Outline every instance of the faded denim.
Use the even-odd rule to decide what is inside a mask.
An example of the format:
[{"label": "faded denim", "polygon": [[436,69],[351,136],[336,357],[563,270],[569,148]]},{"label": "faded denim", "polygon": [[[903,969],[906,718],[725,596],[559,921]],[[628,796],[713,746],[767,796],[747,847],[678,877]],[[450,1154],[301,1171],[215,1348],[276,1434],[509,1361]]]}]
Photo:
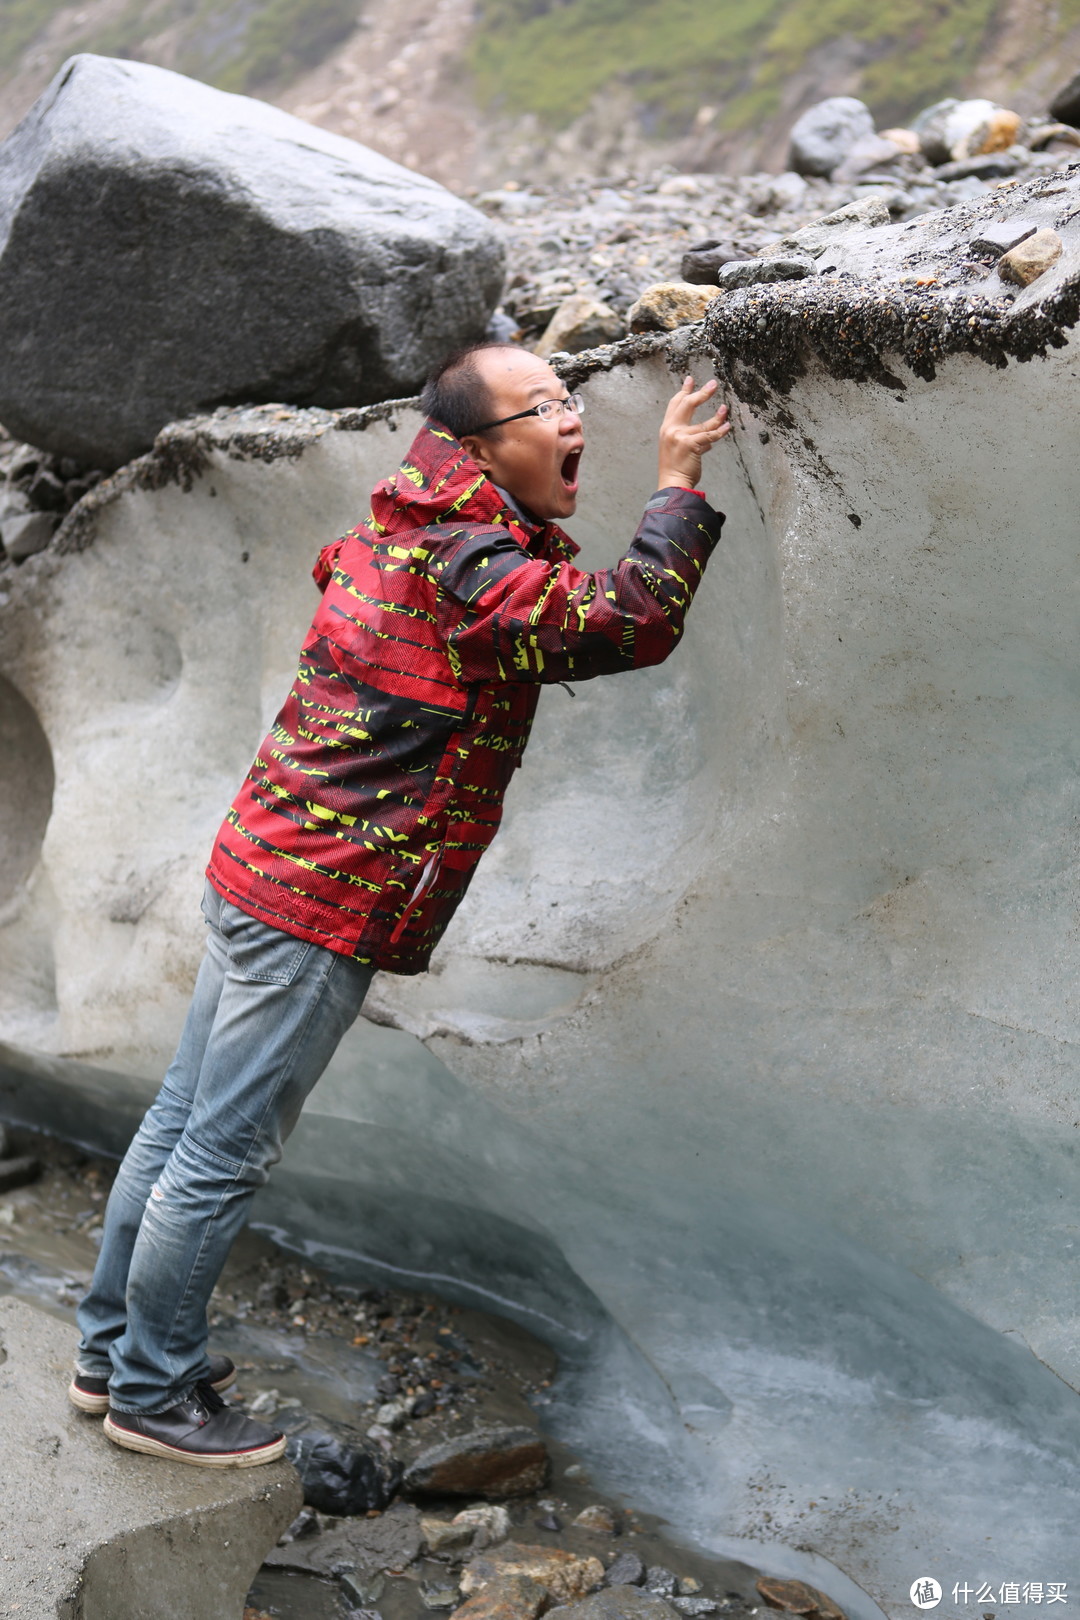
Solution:
[{"label": "faded denim", "polygon": [[208,927],[206,949],[177,1054],[122,1163],[106,1208],[102,1245],[89,1292],[77,1312],[82,1336],[76,1362],[83,1373],[109,1379],[110,1404],[118,1410],[153,1415],[185,1399],[208,1372],[206,1312],[209,1298],[258,1187],[264,1184],[310,1092],[362,1006],[374,968],[271,927],[228,903],[208,883],[202,904]]}]

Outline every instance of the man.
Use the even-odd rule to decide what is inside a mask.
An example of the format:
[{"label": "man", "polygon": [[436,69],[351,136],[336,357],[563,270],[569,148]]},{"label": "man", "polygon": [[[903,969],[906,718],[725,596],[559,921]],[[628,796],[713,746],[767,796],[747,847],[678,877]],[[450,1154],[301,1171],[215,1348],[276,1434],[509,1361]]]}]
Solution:
[{"label": "man", "polygon": [[659,429],[659,481],[628,553],[611,569],[588,575],[571,566],[576,547],[554,522],[575,512],[583,440],[580,396],[569,395],[547,363],[516,347],[493,345],[467,351],[443,365],[423,391],[427,418],[398,474],[375,488],[369,520],[323,551],[314,573],[323,595],[301,655],[297,680],[217,835],[203,903],[208,944],[176,1057],[123,1162],[106,1210],[101,1253],[78,1319],[82,1333],[70,1398],[84,1411],[105,1413],[105,1434],[124,1448],[204,1466],[252,1466],[281,1456],[285,1438],[220,1399],[235,1372],[228,1358],[207,1356],[206,1304],[251,1202],[378,971],[423,972],[499,822],[505,791],[524,748],[541,686],[661,662],[673,647],[723,520],[696,490],[703,454],[729,431],[726,407],[696,425],[692,416],[716,389],[684,380]]}]

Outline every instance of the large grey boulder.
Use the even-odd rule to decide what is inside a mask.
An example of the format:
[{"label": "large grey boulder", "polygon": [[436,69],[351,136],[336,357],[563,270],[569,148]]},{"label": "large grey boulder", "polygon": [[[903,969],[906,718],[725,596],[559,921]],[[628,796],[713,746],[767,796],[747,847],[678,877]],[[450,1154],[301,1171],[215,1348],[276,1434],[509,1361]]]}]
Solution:
[{"label": "large grey boulder", "polygon": [[158,67],[86,55],[72,57],[0,150],[0,420],[16,436],[94,466],[113,467],[147,448],[165,422],[218,402],[283,400],[329,406],[372,402],[413,392],[431,365],[455,346],[481,336],[502,287],[504,249],[485,217],[433,182],[356,143],[320,130],[262,102],[223,93]]},{"label": "large grey boulder", "polygon": [[873,136],[875,132],[873,117],[868,107],[856,98],[841,96],[829,98],[809,108],[796,122],[791,131],[788,164],[790,169],[801,175],[828,177],[848,156],[857,143]]}]

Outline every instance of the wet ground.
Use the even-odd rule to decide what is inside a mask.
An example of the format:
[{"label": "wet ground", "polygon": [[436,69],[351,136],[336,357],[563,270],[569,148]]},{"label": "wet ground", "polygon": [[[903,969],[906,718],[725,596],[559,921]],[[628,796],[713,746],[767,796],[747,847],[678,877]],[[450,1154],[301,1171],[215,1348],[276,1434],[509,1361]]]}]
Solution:
[{"label": "wet ground", "polygon": [[[558,1401],[558,1370],[552,1350],[513,1324],[421,1294],[341,1287],[257,1235],[244,1233],[235,1246],[210,1308],[211,1347],[233,1356],[240,1376],[229,1397],[292,1435],[319,1429],[355,1446],[374,1447],[406,1463],[425,1447],[485,1423],[540,1425],[535,1404]],[[607,1566],[625,1550],[638,1554],[659,1589],[695,1620],[710,1613],[736,1619],[757,1611],[756,1571],[679,1546],[666,1525],[596,1487],[573,1450],[547,1439],[552,1474],[543,1491],[507,1503],[512,1540],[599,1558]],[[44,1167],[36,1182],[0,1195],[0,1293],[15,1294],[71,1323],[75,1349],[74,1308],[92,1272],[114,1165],[47,1138],[15,1130],[7,1151],[36,1154]],[[264,1567],[249,1594],[246,1620],[351,1620],[419,1620],[456,1606],[460,1553],[415,1559],[399,1570],[377,1574],[362,1591],[341,1581]],[[423,1513],[446,1521],[470,1502],[450,1498],[420,1503]],[[601,1508],[596,1529],[575,1526],[573,1521],[585,1508]],[[337,1521],[321,1515],[308,1528],[331,1529]]]}]

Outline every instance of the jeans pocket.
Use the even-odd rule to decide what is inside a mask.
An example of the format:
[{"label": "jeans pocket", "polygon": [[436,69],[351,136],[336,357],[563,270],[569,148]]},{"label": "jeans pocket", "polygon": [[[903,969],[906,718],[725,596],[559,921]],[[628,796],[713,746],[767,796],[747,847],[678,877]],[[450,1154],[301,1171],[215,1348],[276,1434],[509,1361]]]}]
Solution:
[{"label": "jeans pocket", "polygon": [[222,903],[218,925],[227,947],[231,968],[245,980],[284,986],[292,983],[310,951],[316,948],[311,943],[273,927],[253,917],[226,901]]}]

